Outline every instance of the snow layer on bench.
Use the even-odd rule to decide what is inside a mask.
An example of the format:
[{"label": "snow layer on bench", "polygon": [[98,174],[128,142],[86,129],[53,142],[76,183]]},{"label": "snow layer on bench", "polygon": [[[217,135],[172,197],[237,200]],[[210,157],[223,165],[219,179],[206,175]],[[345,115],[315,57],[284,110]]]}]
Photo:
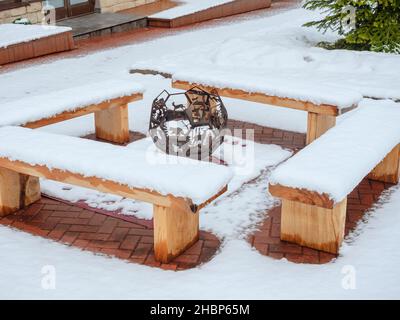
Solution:
[{"label": "snow layer on bench", "polygon": [[304,79],[299,81],[290,77],[283,77],[278,74],[259,72],[250,73],[238,68],[217,68],[210,66],[193,67],[187,68],[173,74],[173,80],[179,80],[202,85],[223,89],[225,88],[241,90],[252,93],[259,93],[267,95],[293,99],[313,103],[317,105],[325,104],[337,106],[339,109],[346,108],[356,105],[361,101],[363,97],[359,92],[334,85],[325,85]]},{"label": "snow layer on bench", "polygon": [[55,168],[90,177],[95,177],[120,183],[136,188],[150,189],[165,195],[171,194],[192,199],[194,203],[199,204],[209,199],[227,185],[233,175],[232,171],[227,167],[206,162],[202,162],[184,158],[170,157],[166,163],[153,163],[149,161],[147,153],[134,150],[128,148],[90,140],[67,136],[52,134],[20,127],[2,127],[0,131],[0,157],[7,158],[13,161],[18,160],[34,165],[43,165],[50,169]]},{"label": "snow layer on bench", "polygon": [[390,100],[377,101],[369,99],[364,99],[359,108],[352,112],[347,118],[281,165],[272,173],[270,183],[274,185],[278,184],[295,188],[302,188],[322,194],[326,193],[337,203],[343,200],[380,161],[400,142],[400,103],[396,103]]},{"label": "snow layer on bench", "polygon": [[96,82],[88,84],[50,92],[44,94],[31,96],[27,95],[25,98],[6,103],[0,104],[0,126],[13,125],[22,125],[30,122],[52,117],[63,112],[76,110],[92,104],[96,104],[113,99],[143,92],[144,90],[140,84],[130,81],[116,80],[108,80],[106,81]]},{"label": "snow layer on bench", "polygon": [[172,19],[180,17],[208,9],[209,8],[215,7],[219,5],[231,2],[234,2],[234,0],[183,0],[178,6],[173,8],[156,13],[150,16],[152,18],[168,19]]},{"label": "snow layer on bench", "polygon": [[66,32],[73,30],[68,27],[51,26],[35,25],[9,24],[0,24],[0,48],[5,48],[11,45],[31,41],[50,36]]}]

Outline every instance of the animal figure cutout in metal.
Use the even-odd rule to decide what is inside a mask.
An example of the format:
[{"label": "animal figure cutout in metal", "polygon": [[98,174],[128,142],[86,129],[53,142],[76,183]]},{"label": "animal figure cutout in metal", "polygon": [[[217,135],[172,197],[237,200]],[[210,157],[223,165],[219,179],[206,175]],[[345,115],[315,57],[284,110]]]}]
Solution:
[{"label": "animal figure cutout in metal", "polygon": [[199,88],[195,87],[183,93],[177,93],[171,94],[164,90],[153,102],[150,117],[149,132],[155,145],[161,150],[166,153],[200,160],[210,156],[223,142],[224,138],[224,132],[227,125],[228,115],[225,107],[219,95],[215,92],[209,93]]}]

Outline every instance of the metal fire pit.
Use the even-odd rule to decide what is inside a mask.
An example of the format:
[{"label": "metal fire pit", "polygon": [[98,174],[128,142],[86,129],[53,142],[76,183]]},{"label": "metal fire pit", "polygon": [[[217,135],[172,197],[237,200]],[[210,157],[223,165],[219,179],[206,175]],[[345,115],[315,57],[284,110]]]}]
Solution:
[{"label": "metal fire pit", "polygon": [[200,160],[210,156],[220,145],[223,141],[224,137],[224,132],[227,125],[228,115],[225,107],[219,95],[215,92],[209,93],[199,88],[195,87],[185,92],[170,94],[165,90],[153,101],[150,118],[149,128],[149,132],[156,146],[161,150],[166,153]]}]

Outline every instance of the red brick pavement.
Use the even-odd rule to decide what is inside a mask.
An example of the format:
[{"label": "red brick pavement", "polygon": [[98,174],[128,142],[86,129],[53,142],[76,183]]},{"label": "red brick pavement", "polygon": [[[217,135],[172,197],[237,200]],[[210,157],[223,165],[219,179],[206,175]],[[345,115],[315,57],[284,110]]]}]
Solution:
[{"label": "red brick pavement", "polygon": [[72,204],[68,204],[43,196],[40,201],[17,213],[0,218],[0,224],[12,227],[29,233],[47,238],[67,245],[98,253],[112,256],[132,262],[170,270],[179,270],[191,268],[208,261],[214,256],[220,244],[218,238],[207,232],[200,231],[200,240],[183,254],[168,264],[162,264],[154,260],[152,222],[132,217],[127,222],[118,217],[108,215],[83,208]]},{"label": "red brick pavement", "polygon": [[[219,240],[212,234],[205,232],[201,232],[200,241],[175,260],[168,264],[160,264],[154,260],[152,221],[145,220],[97,209],[93,209],[82,203],[73,204],[43,196],[42,200],[12,215],[0,218],[0,224],[6,225],[68,245],[94,252],[112,256],[132,262],[173,270],[179,270],[191,268],[208,261],[216,254],[220,244]],[[293,262],[308,263],[327,263],[336,256],[300,246],[280,241],[280,208],[276,207],[270,210],[257,232],[249,236],[249,241],[261,254],[279,259],[284,257]],[[390,185],[365,179],[350,195],[348,199],[348,209],[346,223],[346,234],[355,228],[357,222],[363,219],[365,213],[378,198],[381,192]],[[254,129],[256,143],[272,143],[295,150],[302,148],[305,143],[305,135],[233,120],[229,120],[228,126],[232,129]],[[141,139],[145,136],[137,133],[131,133],[131,141]],[[86,137],[93,139],[93,134]]]}]

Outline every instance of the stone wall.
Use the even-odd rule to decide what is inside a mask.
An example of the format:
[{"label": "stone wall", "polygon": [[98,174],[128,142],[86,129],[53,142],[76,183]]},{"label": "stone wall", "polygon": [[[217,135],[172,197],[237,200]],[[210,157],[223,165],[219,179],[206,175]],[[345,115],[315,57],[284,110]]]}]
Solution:
[{"label": "stone wall", "polygon": [[115,12],[123,10],[128,9],[146,4],[155,2],[161,0],[96,0],[96,11],[101,12]]},{"label": "stone wall", "polygon": [[29,19],[32,24],[41,23],[43,17],[42,10],[42,2],[34,2],[24,6],[0,11],[0,23],[11,23],[15,20],[19,18],[25,18]]}]

